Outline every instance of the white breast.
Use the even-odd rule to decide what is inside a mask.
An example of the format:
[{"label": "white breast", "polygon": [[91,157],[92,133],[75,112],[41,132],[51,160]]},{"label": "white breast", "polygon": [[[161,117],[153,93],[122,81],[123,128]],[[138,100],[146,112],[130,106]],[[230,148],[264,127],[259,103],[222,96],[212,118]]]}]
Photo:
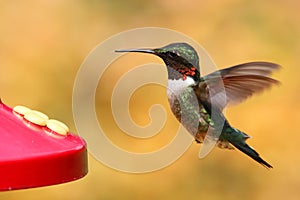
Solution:
[{"label": "white breast", "polygon": [[172,104],[172,99],[174,99],[174,95],[177,96],[181,94],[188,86],[195,84],[195,82],[191,77],[187,77],[185,80],[181,79],[175,80],[168,80],[168,84],[167,95],[170,103]]}]

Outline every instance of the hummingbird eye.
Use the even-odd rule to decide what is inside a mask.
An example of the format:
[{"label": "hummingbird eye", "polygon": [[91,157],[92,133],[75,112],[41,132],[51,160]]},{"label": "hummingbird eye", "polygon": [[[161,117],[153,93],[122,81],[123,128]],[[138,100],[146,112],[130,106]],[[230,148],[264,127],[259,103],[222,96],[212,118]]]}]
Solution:
[{"label": "hummingbird eye", "polygon": [[176,52],[172,51],[169,51],[168,53],[170,57],[175,58],[179,56]]}]

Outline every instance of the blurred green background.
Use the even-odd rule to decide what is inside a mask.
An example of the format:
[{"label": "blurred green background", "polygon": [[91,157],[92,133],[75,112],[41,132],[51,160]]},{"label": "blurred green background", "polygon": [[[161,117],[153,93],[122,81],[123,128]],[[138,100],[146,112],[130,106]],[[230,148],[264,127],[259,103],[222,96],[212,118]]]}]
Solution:
[{"label": "blurred green background", "polygon": [[[95,46],[114,34],[133,28],[148,26],[157,26],[177,30],[195,39],[208,51],[215,62],[220,68],[248,61],[261,60],[276,62],[284,67],[274,76],[281,81],[282,85],[252,98],[240,105],[227,109],[226,114],[233,125],[253,136],[249,141],[274,168],[270,172],[239,152],[216,149],[202,161],[198,159],[199,145],[193,144],[179,160],[167,168],[148,174],[128,174],[116,171],[101,164],[89,156],[89,174],[83,179],[61,185],[0,193],[0,200],[27,199],[181,199],[299,199],[300,175],[299,137],[300,123],[299,69],[300,63],[300,16],[299,12],[300,2],[295,0],[262,1],[254,0],[195,1],[147,0],[143,1],[131,0],[70,1],[47,0],[43,1],[0,1],[0,94],[3,101],[10,106],[21,104],[40,110],[68,124],[72,132],[76,133],[72,112],[72,90],[77,71],[84,59]],[[141,152],[156,149],[169,141],[173,136],[178,124],[168,109],[168,119],[162,133],[148,141],[134,140],[125,136],[114,124],[108,107],[110,103],[109,97],[103,97],[98,89],[97,98],[97,108],[107,110],[105,126],[115,133],[108,137],[130,150]],[[141,125],[149,124],[148,113],[149,107],[153,102],[168,106],[163,88],[148,87],[137,91],[132,98],[130,109],[133,118]],[[145,56],[132,56],[144,63]],[[102,88],[103,92],[111,87]],[[115,72],[115,78],[121,75]]]}]

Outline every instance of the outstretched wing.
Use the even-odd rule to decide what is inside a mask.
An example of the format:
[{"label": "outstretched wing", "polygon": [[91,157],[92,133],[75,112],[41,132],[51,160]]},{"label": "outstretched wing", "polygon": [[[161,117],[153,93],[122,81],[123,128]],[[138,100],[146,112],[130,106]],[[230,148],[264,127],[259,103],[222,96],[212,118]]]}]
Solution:
[{"label": "outstretched wing", "polygon": [[250,62],[219,70],[207,75],[202,78],[205,84],[202,84],[202,87],[206,87],[206,91],[209,92],[210,97],[211,101],[210,102],[221,110],[227,105],[240,103],[255,93],[259,93],[275,84],[279,84],[280,82],[270,77],[271,73],[281,67],[277,64],[268,62]]}]

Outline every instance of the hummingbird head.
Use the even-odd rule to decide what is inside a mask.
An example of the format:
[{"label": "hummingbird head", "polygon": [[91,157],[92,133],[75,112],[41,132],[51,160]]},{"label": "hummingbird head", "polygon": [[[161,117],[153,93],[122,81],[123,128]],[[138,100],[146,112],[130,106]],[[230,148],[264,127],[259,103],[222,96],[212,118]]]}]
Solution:
[{"label": "hummingbird head", "polygon": [[192,78],[196,81],[200,79],[199,60],[197,53],[193,47],[186,43],[173,43],[160,48],[148,49],[139,49],[119,50],[115,52],[135,52],[148,53],[153,54],[160,57],[165,63],[167,67],[168,71],[168,79],[181,79],[185,80],[188,76]]}]

